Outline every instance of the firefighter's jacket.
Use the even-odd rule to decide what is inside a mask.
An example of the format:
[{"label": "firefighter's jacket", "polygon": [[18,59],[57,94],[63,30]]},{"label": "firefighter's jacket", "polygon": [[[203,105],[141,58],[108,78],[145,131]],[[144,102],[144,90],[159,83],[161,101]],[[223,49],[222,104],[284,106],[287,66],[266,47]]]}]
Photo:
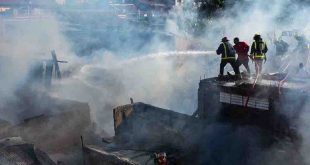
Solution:
[{"label": "firefighter's jacket", "polygon": [[241,60],[248,60],[248,56],[249,46],[244,42],[241,41],[239,42],[233,46],[235,50],[238,55],[238,59]]},{"label": "firefighter's jacket", "polygon": [[254,59],[261,60],[266,59],[266,54],[268,50],[267,45],[266,43],[261,40],[257,41],[255,41],[252,43],[251,50],[250,54],[254,56]]},{"label": "firefighter's jacket", "polygon": [[235,53],[236,53],[232,45],[228,42],[222,42],[219,46],[217,50],[216,49],[216,53],[219,55],[221,54],[222,61],[223,60],[235,59]]}]

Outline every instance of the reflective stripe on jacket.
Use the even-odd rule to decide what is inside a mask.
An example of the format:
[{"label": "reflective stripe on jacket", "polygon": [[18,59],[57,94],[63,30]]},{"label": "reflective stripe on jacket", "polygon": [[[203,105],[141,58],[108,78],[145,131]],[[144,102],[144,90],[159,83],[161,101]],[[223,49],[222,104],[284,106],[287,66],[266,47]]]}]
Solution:
[{"label": "reflective stripe on jacket", "polygon": [[221,60],[234,59],[235,59],[235,51],[231,44],[227,42],[226,43],[222,42],[216,52],[217,52],[218,55],[222,54],[221,58],[223,59]]},{"label": "reflective stripe on jacket", "polygon": [[254,59],[265,59],[266,57],[265,53],[269,50],[268,49],[266,43],[262,41],[254,41],[251,47],[251,54],[254,55]]}]

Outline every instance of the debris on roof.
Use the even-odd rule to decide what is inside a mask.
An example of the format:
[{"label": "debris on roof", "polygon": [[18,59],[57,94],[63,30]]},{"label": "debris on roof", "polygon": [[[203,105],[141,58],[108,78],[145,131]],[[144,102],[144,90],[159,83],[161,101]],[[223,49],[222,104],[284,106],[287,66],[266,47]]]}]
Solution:
[{"label": "debris on roof", "polygon": [[1,139],[0,142],[0,160],[1,164],[11,165],[16,164],[31,165],[35,164],[40,165],[56,165],[49,157],[46,153],[37,148],[32,144],[26,143],[28,142],[23,141],[21,137],[11,137],[9,138]]}]

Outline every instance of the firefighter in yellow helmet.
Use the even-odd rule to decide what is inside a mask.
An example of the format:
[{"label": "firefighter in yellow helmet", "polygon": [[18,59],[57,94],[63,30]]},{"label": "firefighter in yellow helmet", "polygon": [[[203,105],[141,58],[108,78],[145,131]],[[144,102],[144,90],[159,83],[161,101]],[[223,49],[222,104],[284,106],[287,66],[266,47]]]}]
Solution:
[{"label": "firefighter in yellow helmet", "polygon": [[267,45],[263,40],[259,34],[255,34],[253,40],[254,38],[254,42],[252,43],[251,50],[250,54],[252,59],[254,60],[255,64],[256,76],[259,76],[261,74],[262,70],[263,61],[266,62],[267,58],[266,59],[266,54],[268,50]]}]

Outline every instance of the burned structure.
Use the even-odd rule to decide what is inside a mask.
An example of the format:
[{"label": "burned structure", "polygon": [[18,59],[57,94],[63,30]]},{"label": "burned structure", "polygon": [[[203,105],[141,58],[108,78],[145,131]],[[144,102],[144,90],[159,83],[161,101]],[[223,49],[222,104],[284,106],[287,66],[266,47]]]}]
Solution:
[{"label": "burned structure", "polygon": [[51,51],[51,57],[53,58],[46,60],[35,60],[32,64],[31,71],[30,69],[29,77],[30,77],[28,82],[33,83],[37,84],[36,85],[40,84],[46,87],[50,87],[52,82],[52,78],[61,79],[61,74],[60,70],[59,63],[67,63],[67,61],[61,61],[57,59],[57,56],[55,50]]},{"label": "burned structure", "polygon": [[[61,72],[57,63],[62,61],[57,60],[55,52],[52,50],[52,60],[38,60],[36,59],[31,61],[32,65],[23,72],[25,76],[18,75],[16,79],[22,82],[19,87],[12,91],[12,97],[7,97],[1,102],[0,109],[1,118],[0,121],[0,138],[4,138],[9,140],[0,141],[0,146],[2,143],[9,143],[14,142],[14,146],[10,147],[0,148],[1,152],[0,159],[4,161],[9,158],[9,163],[14,162],[16,156],[16,161],[26,164],[40,164],[34,154],[30,147],[28,143],[33,144],[48,154],[56,163],[58,160],[62,161],[67,158],[57,156],[65,153],[70,154],[76,151],[80,151],[80,136],[85,135],[86,139],[91,133],[92,126],[90,114],[90,107],[87,103],[65,99],[58,96],[53,95],[50,89],[52,79],[60,79]],[[13,58],[6,57],[0,58],[1,69],[7,69],[15,62]],[[10,154],[14,156],[14,161],[10,158]],[[69,160],[69,164],[76,164]],[[17,139],[12,137],[22,137]],[[20,140],[21,138],[27,142]],[[16,140],[17,142],[15,147]]]},{"label": "burned structure", "polygon": [[[219,81],[215,78],[201,80],[199,84],[198,95],[198,104],[197,117],[203,119],[210,119],[217,117],[219,112],[221,113],[220,117],[227,116],[231,118],[235,118],[239,121],[242,117],[243,122],[262,124],[269,128],[277,122],[279,116],[285,116],[288,120],[292,121],[299,116],[309,96],[309,89],[308,80],[295,79],[287,77],[287,74],[264,74],[262,80],[256,82],[256,79],[249,79],[238,81],[231,81],[229,78],[223,81]],[[284,119],[282,118],[278,120]]]},{"label": "burned structure", "polygon": [[298,120],[306,104],[309,100],[309,89],[308,80],[295,79],[294,77],[290,77],[286,74],[265,74],[260,81],[253,79],[242,80],[237,82],[228,80],[229,78],[223,81],[217,81],[216,78],[201,80],[199,84],[198,95],[198,107],[195,116],[204,120],[226,122],[241,126],[246,125],[258,127],[267,134],[267,139],[266,145],[271,145],[281,139],[286,139],[298,146],[300,142],[300,133],[297,131],[298,127]]},{"label": "burned structure", "polygon": [[[292,163],[302,164],[302,159],[298,152],[301,139],[297,130],[298,127],[297,120],[309,95],[309,87],[305,81],[288,77],[287,74],[266,74],[259,80],[252,78],[235,81],[228,77],[220,80],[217,78],[210,78],[201,80],[199,84],[198,95],[198,107],[196,112],[192,116],[175,112],[170,110],[166,110],[142,103],[134,103],[118,107],[113,110],[114,118],[115,137],[111,143],[103,145],[102,147],[84,146],[84,154],[86,154],[87,160],[93,164],[103,164],[97,160],[99,155],[100,160],[111,160],[111,155],[117,155],[125,160],[129,159],[136,163],[150,163],[146,156],[155,161],[159,159],[153,156],[154,153],[164,153],[168,155],[165,158],[168,164],[187,164],[191,162],[195,162],[195,164],[223,164],[227,163],[234,164],[251,164],[251,157],[258,159],[263,159],[263,154],[257,151],[252,151],[251,147],[251,143],[255,143],[260,151],[285,141],[291,144],[291,148],[284,151],[283,158],[293,154],[287,164]],[[137,151],[129,155],[128,151]]]},{"label": "burned structure", "polygon": [[0,163],[3,164],[23,164],[28,165],[32,164],[45,165],[56,165],[49,157],[47,154],[42,151],[38,149],[32,144],[26,143],[22,138],[18,137],[10,137],[12,138],[8,138],[2,139],[0,141]]}]

